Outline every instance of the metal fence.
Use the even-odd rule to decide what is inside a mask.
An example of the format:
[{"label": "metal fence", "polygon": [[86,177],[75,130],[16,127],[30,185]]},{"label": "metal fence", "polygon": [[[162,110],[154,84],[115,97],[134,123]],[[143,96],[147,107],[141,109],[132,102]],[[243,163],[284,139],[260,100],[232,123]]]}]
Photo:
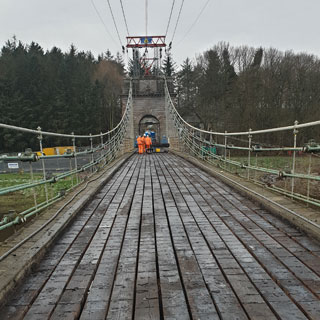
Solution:
[{"label": "metal fence", "polygon": [[[254,131],[250,129],[245,132],[215,132],[203,130],[190,125],[178,113],[168,91],[165,87],[165,92],[170,115],[173,120],[179,136],[180,148],[194,156],[199,158],[222,169],[245,178],[289,197],[320,208],[320,144],[313,140],[301,146],[297,145],[297,135],[304,135],[304,130],[311,127],[317,127],[319,133],[320,125],[320,120],[299,125],[297,121],[291,126]],[[264,142],[267,135],[275,135],[281,132],[292,135],[292,146],[272,146]]]},{"label": "metal fence", "polygon": [[[39,140],[40,156],[28,149],[23,153],[16,155],[4,155],[0,156],[0,172],[4,172],[0,175],[0,231],[12,226],[24,222],[57,201],[72,189],[88,179],[93,174],[116,158],[122,144],[128,124],[130,113],[132,109],[132,85],[130,88],[126,108],[119,124],[113,129],[107,132],[94,135],[90,134],[86,135],[64,134],[42,131],[40,127],[36,130],[29,129],[2,124],[0,124],[0,128],[3,128],[20,132],[25,132],[37,135]],[[47,156],[43,152],[43,136],[48,136],[61,137],[70,139],[70,144],[73,148],[68,149],[64,154]],[[76,145],[81,139],[81,145],[88,144],[87,148],[81,148]]]}]

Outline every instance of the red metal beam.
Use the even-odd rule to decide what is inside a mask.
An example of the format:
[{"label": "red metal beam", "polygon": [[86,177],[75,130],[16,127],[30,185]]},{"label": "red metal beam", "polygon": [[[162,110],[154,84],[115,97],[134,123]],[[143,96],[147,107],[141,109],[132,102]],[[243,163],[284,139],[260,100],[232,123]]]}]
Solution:
[{"label": "red metal beam", "polygon": [[126,37],[127,39],[127,48],[143,48],[150,47],[148,48],[162,47],[166,47],[165,38],[165,36],[134,36],[132,37]]}]

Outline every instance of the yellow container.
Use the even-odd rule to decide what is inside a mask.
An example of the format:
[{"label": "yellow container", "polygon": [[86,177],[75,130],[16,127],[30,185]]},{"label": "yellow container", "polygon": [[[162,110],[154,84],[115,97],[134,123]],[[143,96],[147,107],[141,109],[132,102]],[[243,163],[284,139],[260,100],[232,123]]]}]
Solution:
[{"label": "yellow container", "polygon": [[155,148],[156,152],[160,152],[160,148],[156,148],[156,150]]},{"label": "yellow container", "polygon": [[[68,149],[71,149],[72,152],[74,152],[74,147],[72,146],[57,146],[59,147],[55,147],[43,148],[43,152],[45,156],[60,155],[62,155],[67,152]],[[40,151],[38,151],[37,154],[39,156],[41,156],[42,155]]]}]

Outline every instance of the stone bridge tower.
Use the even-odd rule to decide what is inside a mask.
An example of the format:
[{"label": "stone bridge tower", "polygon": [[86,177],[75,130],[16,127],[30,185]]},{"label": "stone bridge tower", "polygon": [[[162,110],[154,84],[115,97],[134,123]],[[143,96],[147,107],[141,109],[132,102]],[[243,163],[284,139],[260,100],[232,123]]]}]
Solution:
[{"label": "stone bridge tower", "polygon": [[[163,138],[167,138],[171,148],[177,148],[178,144],[178,136],[172,120],[168,111],[164,90],[164,79],[157,77],[146,77],[146,78],[132,79],[133,91],[133,107],[130,116],[129,127],[127,128],[124,147],[126,151],[132,150],[136,136],[144,133],[146,129],[149,129],[156,132],[156,139],[159,144]],[[123,94],[121,98],[122,104],[122,108],[124,111],[126,105],[130,84],[130,80],[125,80]],[[172,80],[167,80],[169,91],[171,96],[174,97]]]}]

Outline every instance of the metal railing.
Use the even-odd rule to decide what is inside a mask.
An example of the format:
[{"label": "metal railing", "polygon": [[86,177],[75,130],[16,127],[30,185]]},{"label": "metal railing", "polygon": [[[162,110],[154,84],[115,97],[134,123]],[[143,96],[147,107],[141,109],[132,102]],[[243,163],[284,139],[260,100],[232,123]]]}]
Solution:
[{"label": "metal railing", "polygon": [[[28,149],[23,153],[11,156],[4,155],[0,156],[0,162],[7,164],[14,163],[23,167],[23,173],[24,181],[21,177],[21,170],[15,174],[10,174],[6,182],[7,186],[2,185],[5,180],[0,178],[0,203],[3,207],[0,211],[3,215],[0,221],[0,231],[16,225],[26,221],[54,203],[75,187],[85,181],[93,174],[116,158],[122,145],[130,116],[132,108],[132,86],[131,83],[126,107],[121,120],[117,126],[108,132],[93,135],[91,134],[86,135],[66,134],[42,131],[40,127],[36,130],[13,126],[0,123],[0,128],[29,133],[37,135],[39,142],[40,152],[35,153]],[[43,150],[43,136],[63,137],[71,140],[72,147],[65,153],[61,155],[44,155]],[[77,146],[77,141],[88,141],[88,147],[84,149]],[[23,202],[30,203],[31,197],[33,204],[31,207],[24,207]],[[4,212],[7,203],[11,207],[9,212]],[[13,199],[13,203],[9,201]]]},{"label": "metal railing", "polygon": [[[180,115],[176,109],[169,93],[167,86],[165,86],[166,101],[168,108],[168,113],[170,114],[178,133],[180,148],[194,156],[199,158],[222,169],[245,178],[294,199],[305,202],[309,205],[320,207],[320,178],[319,174],[320,170],[320,145],[314,141],[310,141],[306,145],[300,146],[297,145],[297,134],[303,134],[303,129],[311,127],[317,127],[320,132],[320,120],[312,122],[300,124],[296,121],[294,125],[290,126],[254,131],[250,129],[244,132],[216,132],[203,130],[195,127],[186,122]],[[258,135],[275,134],[281,132],[291,132],[292,136],[292,146],[272,146],[254,142],[260,139]]]}]

